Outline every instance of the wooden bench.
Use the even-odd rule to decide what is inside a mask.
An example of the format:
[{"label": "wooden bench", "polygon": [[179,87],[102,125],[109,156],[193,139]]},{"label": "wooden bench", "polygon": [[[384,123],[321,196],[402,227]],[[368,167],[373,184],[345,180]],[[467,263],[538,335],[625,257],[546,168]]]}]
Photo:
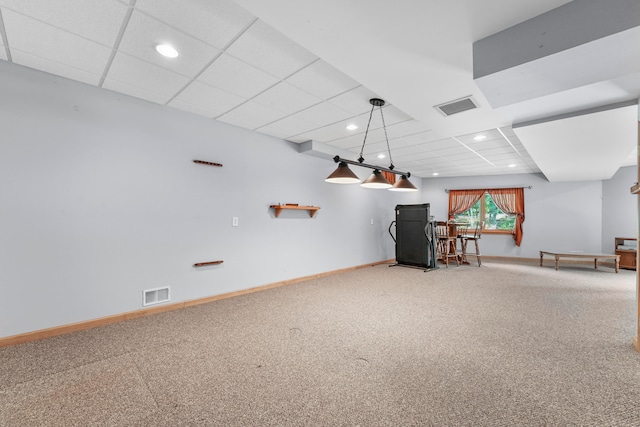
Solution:
[{"label": "wooden bench", "polygon": [[615,260],[615,272],[618,273],[619,271],[620,255],[612,254],[604,254],[584,253],[562,252],[540,251],[540,266],[543,266],[543,255],[549,255],[555,257],[555,269],[558,270],[560,258],[570,258],[579,259],[583,258],[594,259],[594,268],[597,269],[597,260]]}]

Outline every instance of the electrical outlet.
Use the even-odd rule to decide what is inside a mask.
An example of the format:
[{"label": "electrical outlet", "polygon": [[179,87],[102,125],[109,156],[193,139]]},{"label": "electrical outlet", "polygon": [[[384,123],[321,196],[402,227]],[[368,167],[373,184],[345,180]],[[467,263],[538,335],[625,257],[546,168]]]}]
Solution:
[{"label": "electrical outlet", "polygon": [[375,219],[371,218],[370,223],[372,226],[374,224],[374,220]]},{"label": "electrical outlet", "polygon": [[232,217],[232,226],[236,227],[240,224],[239,223],[238,217]]}]

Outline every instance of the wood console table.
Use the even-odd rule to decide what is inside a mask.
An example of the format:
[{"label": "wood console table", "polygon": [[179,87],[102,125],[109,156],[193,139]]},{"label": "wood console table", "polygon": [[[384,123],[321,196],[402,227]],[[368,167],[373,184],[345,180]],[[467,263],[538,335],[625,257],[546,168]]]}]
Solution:
[{"label": "wood console table", "polygon": [[544,265],[543,264],[543,255],[549,255],[555,257],[555,269],[558,270],[559,266],[559,262],[560,258],[569,258],[580,259],[585,258],[590,259],[594,259],[594,268],[597,269],[597,261],[600,259],[609,259],[615,261],[615,272],[619,273],[620,255],[612,254],[596,254],[582,253],[562,252],[540,251],[540,266]]},{"label": "wood console table", "polygon": [[616,237],[614,241],[615,254],[619,255],[621,256],[620,263],[620,267],[626,269],[636,270],[637,244],[637,238],[626,238]]}]

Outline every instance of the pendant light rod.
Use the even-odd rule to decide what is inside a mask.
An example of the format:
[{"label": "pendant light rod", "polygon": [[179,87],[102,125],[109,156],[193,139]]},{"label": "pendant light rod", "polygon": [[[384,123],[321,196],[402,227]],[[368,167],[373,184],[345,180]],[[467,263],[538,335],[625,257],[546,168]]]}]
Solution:
[{"label": "pendant light rod", "polygon": [[337,155],[332,159],[337,163],[342,162],[353,165],[364,167],[375,170],[386,171],[398,175],[403,175],[407,177],[407,178],[411,177],[411,172],[406,172],[398,171],[393,169],[364,163],[341,158]]}]

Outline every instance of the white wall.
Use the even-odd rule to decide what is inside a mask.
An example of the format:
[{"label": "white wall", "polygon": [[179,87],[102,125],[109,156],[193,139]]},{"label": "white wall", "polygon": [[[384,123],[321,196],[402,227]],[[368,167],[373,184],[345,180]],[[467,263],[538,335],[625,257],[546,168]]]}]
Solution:
[{"label": "white wall", "polygon": [[[171,286],[172,302],[195,299],[289,279],[394,258],[394,245],[387,232],[396,204],[419,203],[420,193],[394,193],[325,183],[323,179],[337,167],[332,162],[298,154],[295,144],[200,117],[0,61],[0,192],[2,203],[0,207],[0,337],[141,309],[143,289]],[[277,219],[269,205],[277,203],[309,204],[322,207],[312,220],[306,211],[286,211]],[[196,269],[193,263],[223,259],[223,265]],[[222,169],[192,163],[193,159],[223,163]],[[239,227],[232,227],[232,216],[239,217]],[[365,175],[367,170],[354,170]]]},{"label": "white wall", "polygon": [[[295,144],[0,61],[0,290],[0,337],[141,309],[143,290],[170,285],[174,303],[392,258],[395,250],[387,231],[396,204],[429,203],[436,218],[447,218],[448,198],[445,188],[534,186],[525,192],[526,217],[522,247],[516,248],[511,236],[485,234],[481,242],[482,254],[537,258],[539,249],[612,251],[613,236],[636,234],[636,212],[628,189],[635,181],[635,168],[622,168],[610,181],[550,183],[541,175],[524,175],[423,179],[421,192],[411,194],[372,190],[324,183],[323,179],[336,168],[333,162],[299,154]],[[295,203],[322,206],[312,220],[305,211],[288,211],[276,219],[270,203]],[[195,262],[223,259],[222,265],[197,269],[192,267]],[[221,169],[192,163],[193,158],[225,164]],[[240,227],[231,227],[232,216],[238,216]],[[369,170],[353,167],[364,178]],[[421,180],[411,179],[420,188]]]},{"label": "white wall", "polygon": [[636,237],[638,233],[637,226],[638,221],[637,216],[637,196],[631,194],[630,189],[638,180],[637,170],[637,166],[620,168],[611,179],[603,181],[603,219],[602,236],[603,242],[602,246],[604,252],[611,253],[615,250],[614,245],[614,239],[617,237]]},{"label": "white wall", "polygon": [[635,181],[635,167],[628,167],[620,170],[611,180],[605,181],[571,182],[548,182],[542,174],[534,174],[424,179],[422,191],[423,201],[431,203],[432,211],[437,219],[446,219],[448,208],[448,195],[443,189],[450,189],[533,186],[525,191],[525,221],[523,227],[524,233],[521,247],[516,247],[512,236],[484,234],[481,241],[481,251],[483,255],[537,258],[540,250],[599,252],[604,251],[613,254],[613,238],[619,234],[634,236],[637,216],[633,198],[629,195],[629,189]]}]

